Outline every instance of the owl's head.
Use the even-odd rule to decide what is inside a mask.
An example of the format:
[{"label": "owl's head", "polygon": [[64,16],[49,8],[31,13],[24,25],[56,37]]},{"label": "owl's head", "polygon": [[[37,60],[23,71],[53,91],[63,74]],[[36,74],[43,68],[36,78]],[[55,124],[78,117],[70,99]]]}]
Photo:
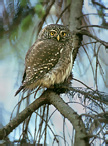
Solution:
[{"label": "owl's head", "polygon": [[66,26],[57,24],[51,24],[49,25],[48,25],[44,28],[43,28],[39,34],[38,39],[53,39],[59,41],[64,41],[62,42],[69,40],[71,35],[70,36],[70,31],[69,30]]}]

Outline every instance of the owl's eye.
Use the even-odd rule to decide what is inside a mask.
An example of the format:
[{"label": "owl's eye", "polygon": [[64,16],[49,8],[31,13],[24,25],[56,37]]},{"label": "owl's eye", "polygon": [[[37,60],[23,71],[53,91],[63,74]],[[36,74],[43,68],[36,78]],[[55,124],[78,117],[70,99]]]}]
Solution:
[{"label": "owl's eye", "polygon": [[52,36],[56,33],[53,31],[50,32],[51,36]]},{"label": "owl's eye", "polygon": [[66,36],[66,32],[61,32],[62,36]]}]

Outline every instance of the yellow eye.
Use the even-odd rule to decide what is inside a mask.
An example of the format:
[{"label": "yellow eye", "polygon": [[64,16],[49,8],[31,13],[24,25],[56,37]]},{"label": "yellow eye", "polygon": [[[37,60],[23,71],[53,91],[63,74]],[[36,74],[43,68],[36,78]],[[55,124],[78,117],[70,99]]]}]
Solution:
[{"label": "yellow eye", "polygon": [[62,32],[62,36],[66,36],[66,32]]},{"label": "yellow eye", "polygon": [[54,32],[50,32],[51,36],[55,35],[54,34]]}]

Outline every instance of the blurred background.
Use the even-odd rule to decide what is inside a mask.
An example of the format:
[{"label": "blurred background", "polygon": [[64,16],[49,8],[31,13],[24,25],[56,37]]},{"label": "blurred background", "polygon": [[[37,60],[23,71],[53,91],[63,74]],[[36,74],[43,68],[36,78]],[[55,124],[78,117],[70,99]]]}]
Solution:
[{"label": "blurred background", "polygon": [[[20,99],[21,93],[16,97],[13,96],[21,84],[22,77],[24,69],[24,61],[26,53],[30,47],[37,39],[37,35],[41,29],[47,25],[56,23],[60,24],[69,25],[70,7],[71,0],[52,0],[45,1],[47,0],[0,0],[0,128],[4,127],[9,122],[12,111]],[[104,92],[108,93],[108,51],[102,44],[98,43],[94,40],[84,35],[83,40],[83,44],[80,48],[76,59],[74,64],[73,71],[74,78],[81,81],[91,88]],[[82,26],[86,26],[89,25],[90,27],[85,27],[85,29],[88,29],[91,33],[104,41],[108,42],[108,2],[105,0],[98,1],[94,0],[85,0],[82,10]],[[18,130],[14,131],[9,135],[9,139],[12,141],[19,138],[21,128]],[[85,112],[84,107],[75,104],[71,106],[79,113]],[[52,122],[57,124],[53,127],[54,131],[61,131],[61,123],[56,123],[53,118]],[[77,87],[84,87],[82,84],[74,80],[72,82],[72,86]],[[27,106],[25,102],[21,106],[20,111]],[[59,112],[56,115],[56,120],[59,119]],[[35,99],[31,98],[29,104]],[[67,127],[70,128],[68,121]],[[54,110],[53,106],[50,112]],[[64,9],[66,11],[63,13]],[[93,25],[96,27],[91,27]],[[68,137],[70,135],[67,133]],[[15,116],[13,113],[13,117]],[[49,131],[49,135],[51,134]],[[34,121],[31,122],[34,123]],[[49,138],[48,141],[49,144]]]}]

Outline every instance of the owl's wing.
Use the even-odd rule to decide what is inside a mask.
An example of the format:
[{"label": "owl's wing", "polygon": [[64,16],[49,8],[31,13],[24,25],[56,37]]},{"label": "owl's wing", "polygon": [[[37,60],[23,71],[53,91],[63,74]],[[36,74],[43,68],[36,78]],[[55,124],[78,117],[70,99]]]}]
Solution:
[{"label": "owl's wing", "polygon": [[32,47],[28,50],[25,60],[25,71],[23,77],[23,85],[28,85],[39,80],[40,79],[53,68],[57,64],[60,57],[60,51],[62,47],[61,47],[60,43],[56,42],[58,41],[50,40],[39,40],[37,41],[36,41]]},{"label": "owl's wing", "polygon": [[47,73],[57,64],[60,57],[60,51],[62,48],[62,44],[61,46],[59,41],[59,44],[57,41],[51,40],[47,39],[49,40],[43,40],[39,39],[41,40],[37,40],[33,45],[28,51],[25,58],[25,70],[23,76],[22,84],[18,90],[16,91],[15,96],[22,90],[25,90],[27,85],[28,86],[31,85],[31,84],[36,82],[40,79],[43,78],[46,73]]}]

